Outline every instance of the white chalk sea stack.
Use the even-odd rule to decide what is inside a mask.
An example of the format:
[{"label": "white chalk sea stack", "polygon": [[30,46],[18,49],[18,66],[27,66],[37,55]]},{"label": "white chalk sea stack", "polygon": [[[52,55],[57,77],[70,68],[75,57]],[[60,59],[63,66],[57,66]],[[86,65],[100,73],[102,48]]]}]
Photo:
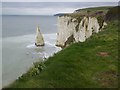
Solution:
[{"label": "white chalk sea stack", "polygon": [[107,25],[104,21],[103,24],[102,28],[100,28],[100,25],[97,18],[95,17],[86,17],[86,16],[82,18],[82,19],[78,21],[77,19],[70,16],[59,16],[58,19],[58,30],[57,37],[56,46],[65,47],[69,45],[70,43],[79,42],[83,42],[88,38],[94,33],[98,33],[103,28]]},{"label": "white chalk sea stack", "polygon": [[35,45],[38,46],[44,46],[44,41],[41,31],[40,33],[40,29],[38,25],[36,32],[36,40]]}]

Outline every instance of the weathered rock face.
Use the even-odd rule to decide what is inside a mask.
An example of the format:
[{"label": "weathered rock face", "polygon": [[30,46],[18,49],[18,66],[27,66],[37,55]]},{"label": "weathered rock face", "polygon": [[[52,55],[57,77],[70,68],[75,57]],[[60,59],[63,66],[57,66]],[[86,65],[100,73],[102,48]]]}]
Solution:
[{"label": "weathered rock face", "polygon": [[76,31],[75,27],[77,26],[77,22],[74,22],[74,20],[77,20],[75,19],[74,18],[72,22],[71,20],[73,19],[71,17],[66,17],[68,16],[65,17],[61,16],[63,17],[58,17],[58,27],[57,40],[56,45],[59,46],[63,47],[67,45],[64,45],[68,43],[69,44],[71,42],[73,42],[74,34],[73,36],[75,29]]},{"label": "weathered rock face", "polygon": [[[93,17],[82,17],[84,18],[79,21],[75,18],[68,16],[61,16],[59,17],[58,18],[58,27],[57,40],[56,45],[61,47],[65,47],[69,45],[70,43],[79,42],[83,42],[88,38],[94,33],[99,33],[97,32],[101,31],[100,25],[99,24],[97,18]],[[107,25],[104,21],[103,24],[102,28],[104,28],[105,25]]]},{"label": "weathered rock face", "polygon": [[44,46],[44,40],[39,28],[39,27],[38,25],[36,32],[36,40],[35,45],[38,46]]}]

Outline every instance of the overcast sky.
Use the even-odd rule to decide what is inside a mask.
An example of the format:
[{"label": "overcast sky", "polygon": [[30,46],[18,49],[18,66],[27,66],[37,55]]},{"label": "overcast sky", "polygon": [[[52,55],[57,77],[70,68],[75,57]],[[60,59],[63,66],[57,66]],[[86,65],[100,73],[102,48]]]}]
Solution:
[{"label": "overcast sky", "polygon": [[[7,2],[8,0],[3,0],[6,1],[6,2],[2,2],[2,14],[5,15],[51,15],[59,13],[71,13],[75,10],[77,9],[89,7],[104,6],[115,6],[119,4],[116,2]],[[9,0],[9,1],[13,1],[14,0]],[[114,0],[110,0],[108,1],[112,1]],[[30,0],[32,1],[34,0]],[[48,0],[44,0],[46,1]]]},{"label": "overcast sky", "polygon": [[2,2],[89,2],[87,1],[92,2],[118,2],[120,0],[2,0]]}]

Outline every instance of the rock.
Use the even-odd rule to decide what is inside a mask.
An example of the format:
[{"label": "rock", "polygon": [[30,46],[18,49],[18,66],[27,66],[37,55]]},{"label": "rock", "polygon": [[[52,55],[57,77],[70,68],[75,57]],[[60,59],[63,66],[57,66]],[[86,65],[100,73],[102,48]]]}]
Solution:
[{"label": "rock", "polygon": [[[58,17],[58,30],[57,39],[56,46],[65,47],[72,43],[77,42],[83,42],[88,38],[94,33],[99,33],[97,32],[101,31],[99,23],[97,18],[93,17],[90,17],[84,16],[83,19],[79,20],[70,16],[60,16],[62,17]],[[104,21],[103,25],[102,29],[103,28],[107,25]]]},{"label": "rock", "polygon": [[104,27],[108,25],[106,24],[108,23],[104,22],[102,28],[106,28]]},{"label": "rock", "polygon": [[39,27],[38,25],[36,32],[36,40],[35,45],[38,46],[44,46],[44,40],[39,28]]},{"label": "rock", "polygon": [[[64,16],[58,17],[58,30],[57,39],[56,46],[64,47],[66,43],[66,46],[67,45],[66,41],[67,43],[68,38],[72,36],[72,34],[74,39],[74,35],[73,34],[75,30],[77,30],[75,28],[77,24],[77,22],[71,22],[71,19],[73,18],[66,16],[65,17]],[[72,39],[71,41],[73,41]],[[74,21],[75,21],[75,20],[74,19]]]}]

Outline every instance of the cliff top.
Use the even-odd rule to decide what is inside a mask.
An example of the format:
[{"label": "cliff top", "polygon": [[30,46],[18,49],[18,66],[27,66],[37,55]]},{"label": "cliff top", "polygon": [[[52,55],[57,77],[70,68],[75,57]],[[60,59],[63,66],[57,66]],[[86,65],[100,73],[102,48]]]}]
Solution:
[{"label": "cliff top", "polygon": [[105,16],[110,9],[114,7],[112,6],[105,6],[103,7],[96,7],[88,8],[80,9],[76,10],[72,13],[61,15],[62,16],[70,16],[74,18],[77,18],[77,20],[81,20],[82,17],[86,16],[97,17],[102,16],[102,18],[105,18]]},{"label": "cliff top", "polygon": [[103,16],[107,13],[110,8],[112,8],[112,6],[107,6],[103,7],[99,7],[89,8],[80,9],[76,10],[72,13],[61,15],[62,16],[70,16],[74,18],[86,16],[98,16],[102,15]]},{"label": "cliff top", "polygon": [[94,7],[88,8],[78,9],[73,12],[78,12],[79,13],[80,12],[89,10],[90,11],[96,11],[94,12],[98,11],[102,11],[100,10],[104,11],[108,10],[114,6],[106,6],[102,7]]}]

